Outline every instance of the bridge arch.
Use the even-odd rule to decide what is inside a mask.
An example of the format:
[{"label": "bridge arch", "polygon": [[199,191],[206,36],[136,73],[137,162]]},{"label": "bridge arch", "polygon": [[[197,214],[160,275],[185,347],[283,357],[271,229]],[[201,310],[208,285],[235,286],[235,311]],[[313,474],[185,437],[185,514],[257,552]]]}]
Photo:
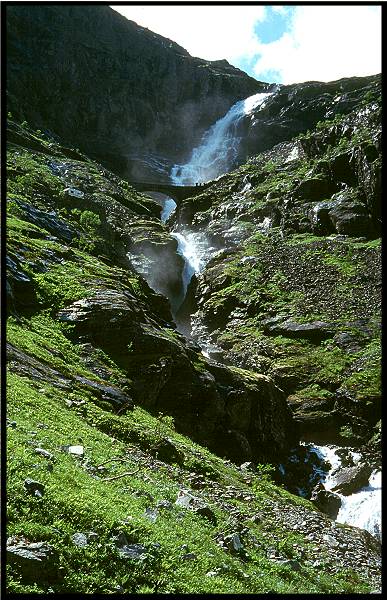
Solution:
[{"label": "bridge arch", "polygon": [[192,186],[182,186],[169,183],[162,183],[139,181],[131,181],[129,182],[138,192],[156,192],[164,194],[174,200],[178,206],[187,198],[195,196],[203,192],[208,187],[209,183],[205,183]]}]

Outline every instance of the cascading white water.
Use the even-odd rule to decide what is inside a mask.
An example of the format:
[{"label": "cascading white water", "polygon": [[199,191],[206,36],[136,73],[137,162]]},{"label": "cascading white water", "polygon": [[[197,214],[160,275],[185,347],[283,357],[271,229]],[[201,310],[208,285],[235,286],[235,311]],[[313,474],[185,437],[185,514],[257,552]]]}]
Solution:
[{"label": "cascading white water", "polygon": [[171,198],[166,198],[163,202],[163,207],[160,218],[163,223],[165,223],[176,208],[176,202]]},{"label": "cascading white water", "polygon": [[200,145],[193,150],[190,160],[184,165],[174,165],[171,171],[171,181],[177,185],[194,185],[195,183],[209,181],[228,171],[235,163],[238,153],[241,138],[238,132],[238,126],[242,118],[252,112],[255,108],[264,106],[265,102],[272,93],[258,93],[233,105],[226,115],[217,121],[204,135]]},{"label": "cascading white water", "polygon": [[[344,523],[365,529],[377,537],[381,538],[381,475],[380,471],[374,471],[371,476],[369,484],[357,492],[348,496],[339,494],[342,503],[336,520],[341,523]],[[318,454],[322,458],[331,464],[331,468],[328,473],[321,471],[322,482],[327,490],[331,490],[334,485],[335,481],[333,474],[336,469],[341,466],[341,459],[337,453],[338,448],[334,446],[318,446],[314,445],[313,448]],[[360,455],[352,451],[352,457],[355,463],[360,459]]]},{"label": "cascading white water", "polygon": [[[226,172],[233,166],[238,153],[241,138],[238,134],[238,124],[244,116],[249,114],[257,107],[263,107],[266,100],[272,93],[258,93],[233,105],[226,115],[220,119],[204,134],[201,144],[193,150],[190,160],[184,165],[173,165],[170,177],[172,182],[177,185],[190,185],[212,179]],[[175,232],[171,234],[178,242],[178,253],[185,259],[185,265],[182,277],[184,297],[193,274],[199,273],[211,255],[204,235],[191,232]],[[170,205],[166,203],[161,218],[165,222],[169,215]]]},{"label": "cascading white water", "polygon": [[189,284],[193,275],[201,272],[208,261],[210,255],[213,253],[214,249],[210,247],[206,238],[203,234],[199,233],[185,231],[181,232],[174,231],[170,234],[178,241],[178,247],[177,252],[184,258],[185,263],[182,275],[183,290],[181,302],[184,300],[187,290]]}]

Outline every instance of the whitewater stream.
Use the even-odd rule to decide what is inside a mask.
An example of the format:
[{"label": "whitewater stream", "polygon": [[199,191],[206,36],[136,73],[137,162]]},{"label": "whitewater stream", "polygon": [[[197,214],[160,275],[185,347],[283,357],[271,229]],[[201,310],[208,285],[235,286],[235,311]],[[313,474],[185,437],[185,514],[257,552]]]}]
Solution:
[{"label": "whitewater stream", "polygon": [[[381,504],[382,500],[381,479],[381,472],[376,470],[371,475],[368,485],[362,488],[357,492],[347,496],[339,494],[341,501],[341,506],[336,521],[365,529],[377,537],[381,540]],[[319,470],[321,477],[320,481],[322,482],[326,490],[331,491],[335,484],[335,471],[341,466],[342,462],[338,453],[339,447],[331,445],[323,446],[313,445],[312,449],[317,453],[320,458],[330,463],[331,467],[329,471]],[[353,451],[350,453],[355,465],[361,460],[361,455]]]}]

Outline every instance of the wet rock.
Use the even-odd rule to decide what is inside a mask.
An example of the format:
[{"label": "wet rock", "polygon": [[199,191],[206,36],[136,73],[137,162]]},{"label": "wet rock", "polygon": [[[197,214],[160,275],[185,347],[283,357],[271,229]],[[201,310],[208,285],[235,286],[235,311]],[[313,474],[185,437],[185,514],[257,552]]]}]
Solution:
[{"label": "wet rock", "polygon": [[27,492],[32,495],[39,498],[44,496],[45,491],[45,486],[41,483],[32,479],[28,478],[24,480],[24,486]]},{"label": "wet rock", "polygon": [[341,499],[338,495],[326,490],[323,485],[320,483],[315,486],[312,492],[310,500],[323,512],[333,519],[336,519],[341,505]]},{"label": "wet rock", "polygon": [[11,565],[17,566],[20,570],[23,579],[27,581],[39,581],[54,580],[57,576],[56,557],[53,548],[46,542],[33,542],[23,541],[13,542],[12,539],[10,543],[7,542],[7,562]]},{"label": "wet rock", "polygon": [[335,482],[334,486],[332,486],[332,491],[338,492],[344,495],[350,495],[358,491],[364,486],[368,485],[369,479],[372,472],[372,468],[365,464],[361,464],[354,467],[349,467],[339,470],[334,474]]}]

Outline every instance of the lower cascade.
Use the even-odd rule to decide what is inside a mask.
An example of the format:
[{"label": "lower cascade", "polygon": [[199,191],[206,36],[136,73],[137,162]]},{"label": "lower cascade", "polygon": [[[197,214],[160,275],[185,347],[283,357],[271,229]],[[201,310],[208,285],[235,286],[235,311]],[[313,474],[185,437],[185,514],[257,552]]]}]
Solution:
[{"label": "lower cascade", "polygon": [[[336,519],[339,523],[343,523],[355,526],[366,530],[377,537],[381,539],[381,504],[382,500],[381,483],[381,472],[375,469],[369,478],[368,484],[362,487],[353,493],[346,495],[336,492],[341,500],[341,505]],[[339,475],[342,464],[342,458],[339,457],[340,448],[333,446],[319,446],[315,445],[311,448],[316,451],[319,457],[330,464],[330,468],[328,472],[321,471],[321,480],[326,490],[331,491],[338,484],[335,475]],[[361,456],[358,452],[351,452],[355,467],[360,464]]]}]

